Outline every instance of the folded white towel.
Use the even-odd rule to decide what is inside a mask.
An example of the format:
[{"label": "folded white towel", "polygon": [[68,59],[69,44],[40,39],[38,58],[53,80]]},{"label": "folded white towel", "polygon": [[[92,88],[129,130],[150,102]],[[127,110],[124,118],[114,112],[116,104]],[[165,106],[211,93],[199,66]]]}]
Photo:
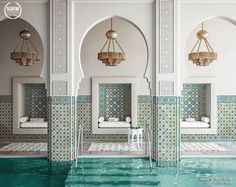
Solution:
[{"label": "folded white towel", "polygon": [[24,123],[28,121],[29,119],[29,117],[25,116],[26,117],[22,117],[19,119],[20,123]]},{"label": "folded white towel", "polygon": [[104,122],[104,116],[103,118],[102,116],[98,118],[98,122],[100,123]]},{"label": "folded white towel", "polygon": [[107,120],[110,122],[118,122],[119,120],[119,118],[111,117]]},{"label": "folded white towel", "polygon": [[186,118],[185,121],[190,122],[195,122],[196,121],[195,118]]},{"label": "folded white towel", "polygon": [[30,118],[30,121],[41,122],[45,121],[45,118]]},{"label": "folded white towel", "polygon": [[209,123],[210,122],[210,118],[208,117],[203,116],[202,118],[201,116],[201,121],[206,122],[204,123]]},{"label": "folded white towel", "polygon": [[126,122],[129,123],[131,122],[131,117],[126,117]]}]

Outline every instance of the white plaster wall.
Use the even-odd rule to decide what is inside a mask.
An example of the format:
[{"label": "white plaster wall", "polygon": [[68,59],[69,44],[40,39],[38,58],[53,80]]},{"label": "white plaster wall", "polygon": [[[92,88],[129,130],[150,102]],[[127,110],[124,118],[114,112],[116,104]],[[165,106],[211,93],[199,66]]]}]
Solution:
[{"label": "white plaster wall", "polygon": [[[20,18],[21,18],[26,21],[33,26],[38,33],[41,39],[43,44],[44,58],[43,66],[41,66],[41,72],[33,76],[38,76],[42,77],[45,81],[48,86],[48,78],[49,54],[48,50],[49,50],[49,11],[49,1],[47,0],[39,0],[41,1],[35,0],[18,0],[20,1],[16,1],[21,4],[22,10],[22,14]],[[0,4],[0,21],[1,21],[6,18],[4,14],[4,8],[5,4],[9,1],[1,1]],[[2,86],[0,90],[0,95],[12,94],[8,87],[5,91],[2,92]],[[11,49],[11,50],[14,49],[15,45],[16,44],[14,44]],[[2,41],[0,41],[0,46],[2,46]],[[0,65],[0,70],[1,72],[2,68]],[[17,74],[13,76],[21,76]],[[2,30],[2,27],[0,27],[0,30]],[[23,27],[19,28],[20,29]],[[19,40],[15,41],[16,42]]]},{"label": "white plaster wall", "polygon": [[[0,24],[0,54],[1,52],[0,59],[0,84],[1,86],[0,91],[0,95],[12,95],[12,77],[19,76],[25,76],[23,77],[32,76],[40,76],[42,69],[44,59],[42,42],[37,32],[33,27],[23,20],[19,19],[15,20],[4,19],[6,20],[1,21]],[[41,58],[40,62],[39,62],[35,64],[31,67],[27,67],[19,66],[15,61],[11,60],[10,55],[10,53],[14,50],[16,46],[21,40],[18,33],[26,27],[32,34],[32,36],[31,40],[39,52],[40,58]],[[19,52],[20,46],[19,45],[17,52],[18,50]],[[24,49],[26,49],[25,46]]]},{"label": "white plaster wall", "polygon": [[[236,34],[236,27],[231,23],[219,17],[219,16],[223,16],[231,19],[236,21],[236,1],[199,1],[200,2],[189,0],[180,0],[179,3],[179,49],[180,73],[182,82],[185,82],[186,78],[193,76],[202,77],[216,77],[217,82],[216,89],[217,87],[216,94],[219,95],[236,95],[236,86],[233,82],[236,78],[236,72],[235,74],[236,65],[235,61],[236,55],[236,37],[234,37]],[[213,48],[218,54],[218,60],[216,61],[208,67],[197,67],[187,60],[187,56],[197,39],[195,34],[200,28],[200,22],[205,21],[204,28],[209,31],[209,41]]]},{"label": "white plaster wall", "polygon": [[[113,16],[118,16],[126,19],[135,24],[143,33],[146,39],[148,45],[149,53],[149,63],[147,73],[146,75],[151,82],[152,64],[154,57],[153,51],[154,51],[153,47],[155,42],[154,35],[155,26],[154,21],[155,21],[153,16],[155,7],[153,3],[149,1],[145,2],[122,2],[115,1],[114,3],[110,2],[103,3],[90,2],[82,1],[78,0],[73,2],[72,9],[72,25],[73,25],[71,33],[72,33],[72,41],[71,45],[72,49],[72,62],[74,65],[74,73],[73,80],[75,87],[74,91],[80,87],[79,83],[83,78],[85,73],[81,64],[81,58],[80,49],[82,45],[84,38],[89,30],[98,23],[104,20]],[[103,46],[98,44],[99,48]],[[122,68],[123,64],[121,66],[117,68]],[[134,67],[129,72],[133,71]],[[127,74],[127,71],[123,73]],[[96,41],[95,38],[93,43]]]},{"label": "white plaster wall", "polygon": [[[81,58],[82,66],[84,74],[84,78],[80,84],[79,95],[91,95],[91,78],[95,76],[106,76],[110,77],[114,76],[119,77],[128,77],[130,76],[138,78],[138,95],[149,95],[150,93],[147,81],[144,77],[145,70],[147,63],[147,47],[144,39],[142,35],[139,30],[128,22],[122,19],[118,18],[113,18],[113,28],[118,34],[117,40],[122,47],[125,52],[127,56],[125,61],[122,61],[119,65],[114,67],[106,66],[97,59],[97,54],[101,49],[107,39],[105,34],[110,28],[110,19],[103,21],[95,26],[89,31],[84,40],[82,45],[81,54]],[[118,49],[117,44],[115,49]]]}]

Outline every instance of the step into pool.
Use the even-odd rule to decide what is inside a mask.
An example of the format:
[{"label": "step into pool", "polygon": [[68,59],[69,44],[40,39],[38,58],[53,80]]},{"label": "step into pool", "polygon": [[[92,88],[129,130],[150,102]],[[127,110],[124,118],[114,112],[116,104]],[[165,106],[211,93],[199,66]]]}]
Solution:
[{"label": "step into pool", "polygon": [[134,158],[83,158],[75,162],[50,162],[45,159],[0,159],[0,186],[3,187],[52,187],[58,187],[62,186],[69,187],[95,187],[93,186],[110,187],[114,186],[123,187],[146,187],[150,186],[163,187],[218,187],[225,186],[232,187],[236,186],[236,159],[224,158],[216,158],[212,159],[208,158],[196,159],[182,159],[178,167],[168,167],[166,168],[154,166],[150,171],[148,159]]}]

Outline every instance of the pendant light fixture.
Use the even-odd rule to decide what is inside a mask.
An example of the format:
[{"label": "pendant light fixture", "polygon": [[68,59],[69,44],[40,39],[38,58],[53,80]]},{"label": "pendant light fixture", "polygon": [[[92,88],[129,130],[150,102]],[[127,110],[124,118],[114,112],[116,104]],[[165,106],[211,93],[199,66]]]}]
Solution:
[{"label": "pendant light fixture", "polygon": [[[101,50],[98,54],[98,60],[102,61],[106,66],[116,66],[121,63],[121,61],[125,60],[125,57],[126,55],[122,48],[118,42],[116,38],[117,38],[117,32],[113,30],[113,26],[112,17],[111,19],[111,29],[108,31],[106,33],[107,40]],[[117,47],[120,51],[116,51]],[[108,50],[104,51],[105,47]]]},{"label": "pendant light fixture", "polygon": [[[213,50],[207,39],[208,35],[208,33],[207,31],[203,29],[203,23],[202,21],[202,26],[201,30],[197,32],[196,37],[197,35],[198,40],[194,46],[192,50],[188,56],[188,59],[198,66],[207,66],[215,60],[217,59],[217,53],[213,51]],[[204,42],[207,49],[207,51],[200,51],[201,44],[203,43]],[[197,46],[197,50],[195,53],[194,51]]]},{"label": "pendant light fixture", "polygon": [[31,36],[32,36],[31,32],[26,29],[23,29],[19,34],[21,40],[14,50],[11,54],[11,59],[16,61],[20,66],[31,66],[37,62],[40,61],[39,53],[38,52],[31,40]]}]

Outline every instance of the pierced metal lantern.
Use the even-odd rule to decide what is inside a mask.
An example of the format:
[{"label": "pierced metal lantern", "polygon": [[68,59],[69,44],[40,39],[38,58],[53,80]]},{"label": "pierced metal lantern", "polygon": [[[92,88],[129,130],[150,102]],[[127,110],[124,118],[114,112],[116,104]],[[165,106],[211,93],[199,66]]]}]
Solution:
[{"label": "pierced metal lantern", "polygon": [[[196,35],[197,35],[198,40],[194,46],[191,52],[188,56],[188,59],[198,66],[207,66],[215,60],[217,59],[217,53],[213,51],[213,50],[207,39],[208,35],[208,33],[207,31],[203,29],[203,22],[202,24],[202,29],[199,31],[198,31]],[[203,40],[207,49],[207,51],[199,51]],[[194,51],[197,46],[197,50],[195,53]]]},{"label": "pierced metal lantern", "polygon": [[32,33],[25,29],[19,33],[19,35],[21,38],[22,39],[11,54],[11,59],[16,61],[20,66],[31,66],[41,60],[38,52],[31,40]]},{"label": "pierced metal lantern", "polygon": [[[107,66],[116,66],[122,62],[120,61],[124,61],[126,57],[126,55],[122,48],[118,42],[116,38],[117,38],[118,34],[117,32],[112,29],[112,18],[111,20],[111,29],[108,31],[106,33],[107,40],[101,50],[98,54],[98,60],[100,60]],[[107,51],[103,51],[105,47],[107,47]],[[120,50],[119,52],[115,50],[117,49],[115,48],[119,48]]]}]

